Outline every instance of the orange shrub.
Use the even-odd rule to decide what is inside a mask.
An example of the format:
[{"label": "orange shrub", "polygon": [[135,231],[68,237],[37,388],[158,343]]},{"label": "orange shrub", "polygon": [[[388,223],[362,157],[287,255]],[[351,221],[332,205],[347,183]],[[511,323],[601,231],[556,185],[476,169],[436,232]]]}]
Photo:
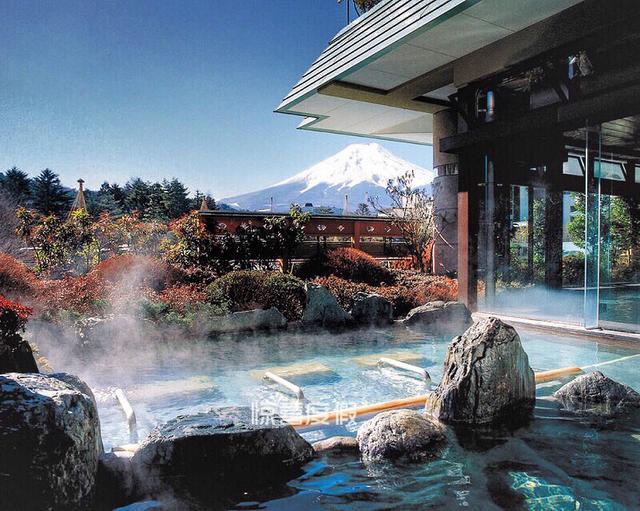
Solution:
[{"label": "orange shrub", "polygon": [[207,300],[207,294],[205,290],[194,285],[179,285],[167,288],[162,291],[159,297],[160,301],[165,304],[171,309],[180,313],[185,313],[195,305],[201,303],[205,303]]},{"label": "orange shrub", "polygon": [[358,249],[347,247],[341,247],[327,252],[318,257],[305,262],[300,269],[300,275],[304,278],[322,277],[331,275],[354,282],[364,283],[372,285],[390,284],[394,282],[393,274],[373,257]]},{"label": "orange shrub", "polygon": [[76,277],[68,276],[61,279],[41,281],[36,306],[38,313],[56,313],[62,310],[70,310],[81,313],[88,314],[98,313],[105,307],[105,300],[109,297],[110,286],[101,278],[93,273],[88,275]]},{"label": "orange shrub", "polygon": [[0,293],[9,298],[16,299],[26,303],[31,303],[36,295],[39,282],[33,272],[25,265],[13,257],[5,253],[0,253]]},{"label": "orange shrub", "polygon": [[433,301],[456,301],[458,296],[458,281],[445,277],[439,279],[421,286],[416,290],[416,296],[421,303],[425,303]]},{"label": "orange shrub", "polygon": [[156,291],[160,291],[178,281],[181,275],[175,268],[156,258],[149,256],[125,254],[111,257],[98,264],[91,274],[114,286],[121,286],[129,288],[150,288]]}]

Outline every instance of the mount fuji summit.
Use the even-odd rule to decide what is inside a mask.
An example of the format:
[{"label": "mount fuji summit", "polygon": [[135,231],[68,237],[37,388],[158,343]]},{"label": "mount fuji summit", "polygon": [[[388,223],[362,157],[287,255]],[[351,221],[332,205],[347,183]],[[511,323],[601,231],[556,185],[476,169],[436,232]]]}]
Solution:
[{"label": "mount fuji summit", "polygon": [[414,171],[414,187],[421,187],[430,192],[430,185],[435,175],[434,171],[426,169],[408,162],[394,155],[377,143],[368,144],[352,144],[336,154],[285,180],[260,190],[228,198],[222,199],[223,203],[238,209],[252,211],[269,211],[272,197],[275,212],[289,211],[291,204],[305,205],[311,203],[315,207],[324,207],[339,211],[343,209],[346,195],[348,195],[349,210],[354,211],[360,203],[367,203],[367,197],[379,197],[382,206],[389,205],[385,190],[388,180],[397,178],[410,170]]}]

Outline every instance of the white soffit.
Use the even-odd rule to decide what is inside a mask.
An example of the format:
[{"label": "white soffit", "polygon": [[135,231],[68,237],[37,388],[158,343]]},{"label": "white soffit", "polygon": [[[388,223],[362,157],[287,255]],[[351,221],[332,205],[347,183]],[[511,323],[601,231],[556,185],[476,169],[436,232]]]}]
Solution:
[{"label": "white soffit", "polygon": [[[276,111],[308,117],[298,127],[303,129],[391,139],[424,144],[432,144],[432,115],[393,107],[340,98],[318,93],[319,88],[335,80],[375,89],[390,90],[404,83],[551,16],[584,0],[385,0],[339,33],[280,105]],[[436,91],[425,91],[425,96],[439,98],[438,92],[451,94],[451,85]],[[410,128],[400,129],[398,124],[413,123]]]}]

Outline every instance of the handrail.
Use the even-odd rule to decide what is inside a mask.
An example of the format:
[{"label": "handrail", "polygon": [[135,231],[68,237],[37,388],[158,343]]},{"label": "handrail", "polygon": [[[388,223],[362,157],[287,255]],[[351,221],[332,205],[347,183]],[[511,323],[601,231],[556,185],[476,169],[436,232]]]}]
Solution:
[{"label": "handrail", "polygon": [[417,366],[413,365],[387,357],[382,357],[378,360],[378,364],[385,364],[420,375],[426,382],[430,382],[431,378],[428,372],[424,369]]},{"label": "handrail", "polygon": [[[425,405],[431,394],[432,393],[422,395],[356,407],[311,415],[307,415],[287,417],[283,419],[296,429],[301,429],[315,425],[328,425],[333,422],[337,422],[343,420],[352,420],[359,416],[401,408],[421,406]],[[583,372],[582,368],[572,366],[557,369],[539,372],[535,373],[535,380],[536,384],[550,381],[558,377],[574,374],[578,374]]]},{"label": "handrail", "polygon": [[303,400],[305,399],[303,391],[300,387],[285,379],[269,371],[264,373],[264,378],[268,379],[284,387],[289,390],[295,394],[298,400]]},{"label": "handrail", "polygon": [[116,398],[122,409],[126,417],[130,433],[133,437],[137,437],[137,421],[135,413],[126,395],[122,389],[117,388],[114,393]]}]

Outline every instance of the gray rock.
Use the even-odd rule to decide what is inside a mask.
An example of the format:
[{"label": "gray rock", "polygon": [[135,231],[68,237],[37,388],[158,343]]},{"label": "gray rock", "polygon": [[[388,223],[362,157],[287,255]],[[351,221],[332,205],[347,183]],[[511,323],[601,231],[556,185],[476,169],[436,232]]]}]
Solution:
[{"label": "gray rock", "polygon": [[0,336],[0,373],[18,372],[23,373],[38,373],[38,367],[31,348],[28,342],[22,339],[19,334],[12,334],[7,336]]},{"label": "gray rock", "polygon": [[631,409],[640,407],[640,394],[630,387],[612,380],[599,371],[577,377],[554,393],[554,397],[560,400],[565,408],[573,411],[586,412],[604,416],[612,416]]},{"label": "gray rock", "polygon": [[254,416],[250,407],[226,407],[194,415],[180,416],[154,429],[145,440],[132,458],[134,471],[148,489],[161,488],[168,484],[176,489],[191,492],[225,493],[285,481],[296,475],[299,467],[313,457],[313,448],[292,427],[277,416]]},{"label": "gray rock", "polygon": [[358,442],[355,437],[343,436],[335,436],[333,437],[327,438],[313,443],[312,446],[316,453],[328,451],[358,451]]},{"label": "gray rock", "polygon": [[467,328],[473,323],[470,311],[465,305],[459,302],[452,302],[434,301],[413,309],[409,312],[403,322],[405,325],[414,326],[429,326],[431,331],[440,332],[445,332],[460,331]]},{"label": "gray rock", "polygon": [[98,414],[91,396],[83,392],[84,384],[76,386],[65,376],[66,381],[49,375],[9,373],[0,376],[0,492],[4,509],[38,510],[53,509],[73,509],[85,505],[93,495],[99,458],[102,452]]},{"label": "gray rock", "polygon": [[393,304],[385,298],[377,294],[361,292],[358,292],[354,298],[354,303],[350,314],[357,323],[368,325],[379,325],[388,324],[393,321]]},{"label": "gray rock", "polygon": [[306,284],[306,304],[302,319],[303,324],[312,324],[322,326],[343,326],[352,322],[352,318],[338,303],[335,297],[323,286],[316,284]]},{"label": "gray rock", "polygon": [[210,329],[211,333],[229,333],[246,331],[265,330],[273,330],[285,328],[287,325],[287,321],[284,315],[276,308],[273,307],[268,309],[258,309],[246,311],[235,312],[221,318],[217,318],[211,322]]},{"label": "gray rock", "polygon": [[515,329],[496,318],[491,317],[476,323],[461,336],[455,337],[449,346],[444,365],[443,376],[439,385],[427,401],[426,412],[438,419],[447,422],[475,424],[486,423],[502,418],[509,412],[513,412],[512,418],[516,418],[516,412],[529,412],[535,403],[535,376]]},{"label": "gray rock", "polygon": [[367,462],[398,458],[404,458],[414,461],[421,460],[434,455],[445,438],[443,427],[436,421],[421,414],[414,410],[403,410],[393,410],[381,413],[362,425],[357,432],[357,439],[362,457]]},{"label": "gray rock", "polygon": [[97,495],[96,500],[104,504],[109,503],[111,507],[123,504],[135,498],[138,486],[135,478],[131,460],[133,453],[128,451],[114,451],[109,453],[105,453],[100,457],[97,476]]}]

